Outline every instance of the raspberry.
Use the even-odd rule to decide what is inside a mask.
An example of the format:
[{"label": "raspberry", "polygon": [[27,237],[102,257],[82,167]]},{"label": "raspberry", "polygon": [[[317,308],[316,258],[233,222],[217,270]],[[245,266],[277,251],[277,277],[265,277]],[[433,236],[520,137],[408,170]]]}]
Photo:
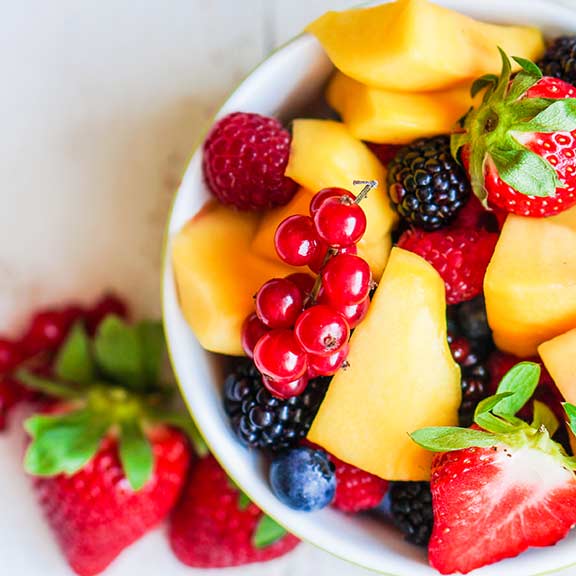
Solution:
[{"label": "raspberry", "polygon": [[450,228],[433,232],[425,232],[421,230],[414,229],[406,231],[401,237],[398,243],[400,247],[420,255],[430,263],[439,273],[445,281],[447,304],[455,304],[469,300],[481,294],[484,276],[499,235],[480,229],[473,230],[458,228]]},{"label": "raspberry", "polygon": [[206,182],[210,190],[222,203],[232,205],[242,210],[258,210],[286,204],[295,194],[297,187],[295,182],[283,175],[288,161],[291,136],[277,120],[256,114],[238,112],[229,115],[218,121],[209,134],[204,144],[203,171]]},{"label": "raspberry", "polygon": [[329,455],[329,458],[336,468],[336,494],[332,506],[344,512],[354,513],[375,508],[380,504],[385,495],[388,488],[388,482],[378,477],[340,460],[333,455]]}]

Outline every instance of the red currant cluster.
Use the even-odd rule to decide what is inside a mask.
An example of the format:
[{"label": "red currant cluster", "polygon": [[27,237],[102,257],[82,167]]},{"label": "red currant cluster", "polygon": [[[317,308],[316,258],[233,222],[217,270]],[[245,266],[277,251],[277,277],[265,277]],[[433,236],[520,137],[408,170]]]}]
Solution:
[{"label": "red currant cluster", "polygon": [[35,395],[24,388],[12,374],[24,364],[34,360],[35,369],[50,372],[53,356],[66,337],[72,325],[77,321],[83,321],[90,332],[94,333],[98,325],[108,315],[113,314],[126,318],[128,311],[126,304],[114,294],[106,294],[91,307],[86,309],[76,305],[44,310],[36,313],[21,337],[13,340],[0,338],[0,430],[4,430],[9,412],[19,403]]},{"label": "red currant cluster", "polygon": [[315,278],[307,273],[296,273],[283,278],[271,279],[260,288],[255,298],[256,311],[245,320],[242,333],[242,344],[247,355],[253,359],[271,393],[282,398],[297,396],[303,392],[310,378],[333,375],[346,362],[350,330],[359,324],[367,313],[372,279],[369,264],[356,254],[356,246],[366,230],[366,215],[358,203],[376,183],[369,182],[357,198],[350,191],[340,188],[325,188],[314,196],[310,204],[310,215],[293,215],[284,220],[275,232],[275,247],[280,259],[293,266],[306,266],[319,275]]}]

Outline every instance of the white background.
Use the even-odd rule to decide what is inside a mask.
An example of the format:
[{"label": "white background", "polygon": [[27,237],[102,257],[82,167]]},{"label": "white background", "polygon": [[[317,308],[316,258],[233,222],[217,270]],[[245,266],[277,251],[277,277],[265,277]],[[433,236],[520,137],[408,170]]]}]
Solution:
[{"label": "white background", "polygon": [[[88,301],[110,286],[128,297],[139,314],[158,315],[161,238],[169,204],[187,160],[208,119],[231,88],[273,48],[301,30],[305,23],[329,8],[337,9],[353,3],[347,0],[0,0],[0,198],[0,329],[16,332],[29,312],[41,305],[76,298]],[[63,576],[70,574],[37,508],[20,467],[21,437],[16,433],[0,439],[0,575],[5,576]],[[270,564],[209,574],[245,576],[321,575],[340,576],[365,576],[369,573],[339,561],[304,544],[294,554]],[[180,566],[170,553],[163,534],[158,530],[135,545],[106,573],[110,576],[204,574]]]}]

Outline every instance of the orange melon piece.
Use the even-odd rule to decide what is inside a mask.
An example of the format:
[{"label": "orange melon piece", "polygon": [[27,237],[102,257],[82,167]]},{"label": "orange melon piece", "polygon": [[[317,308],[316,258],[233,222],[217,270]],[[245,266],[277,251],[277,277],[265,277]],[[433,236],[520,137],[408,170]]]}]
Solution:
[{"label": "orange melon piece", "polygon": [[456,123],[470,108],[475,103],[470,94],[470,83],[465,83],[441,91],[429,92],[399,92],[371,87],[356,81],[337,71],[329,84],[326,95],[329,104],[339,113],[352,135],[361,140],[378,143],[399,144],[407,144],[418,138],[448,133],[453,130]]},{"label": "orange melon piece", "polygon": [[535,60],[543,54],[544,44],[541,32],[537,28],[517,26],[500,26],[481,22],[426,0],[399,0],[395,2],[362,9],[353,9],[341,12],[328,12],[309,25],[307,30],[317,37],[335,66],[346,75],[367,85],[389,90],[415,92],[443,89],[488,73],[498,73],[501,67],[498,45],[509,54]]},{"label": "orange melon piece", "polygon": [[244,355],[241,344],[241,326],[245,319],[254,309],[253,296],[264,282],[275,277],[282,277],[293,272],[294,268],[287,267],[278,260],[274,261],[259,257],[251,253],[250,246],[258,225],[260,216],[254,213],[236,211],[216,203],[207,205],[177,234],[172,243],[172,259],[180,304],[184,315],[201,345],[209,351],[232,355]]},{"label": "orange melon piece", "polygon": [[447,341],[445,289],[442,279],[432,266],[419,256],[398,248],[393,248],[386,269],[372,301],[367,317],[356,329],[350,340],[349,368],[340,371],[334,376],[326,396],[308,434],[308,438],[342,460],[389,480],[417,481],[429,479],[432,454],[415,444],[408,434],[422,427],[457,425],[461,398],[460,371],[451,354]]},{"label": "orange melon piece", "polygon": [[538,348],[538,352],[543,361],[546,368],[552,377],[559,390],[567,401],[576,405],[576,328],[567,332],[548,341],[541,344]]},{"label": "orange melon piece", "polygon": [[484,288],[488,318],[497,346],[502,350],[521,357],[535,355],[540,344],[573,328],[576,324],[576,207],[555,216],[548,218],[527,218],[511,215],[507,218],[485,277]]}]

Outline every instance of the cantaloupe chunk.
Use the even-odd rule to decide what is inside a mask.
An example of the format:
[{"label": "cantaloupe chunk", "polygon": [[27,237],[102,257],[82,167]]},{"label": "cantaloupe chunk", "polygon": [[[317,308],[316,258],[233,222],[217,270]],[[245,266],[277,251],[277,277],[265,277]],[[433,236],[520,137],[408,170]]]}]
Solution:
[{"label": "cantaloupe chunk", "polygon": [[547,218],[531,218],[509,215],[504,225],[492,259],[485,276],[484,287],[488,318],[497,346],[504,351],[523,357],[535,355],[540,344],[573,328],[576,324],[576,207],[555,216]]},{"label": "cantaloupe chunk", "polygon": [[[298,214],[309,215],[309,203],[315,194],[305,188],[301,188],[289,203],[284,206],[267,211],[263,216],[253,240],[251,248],[254,253],[260,256],[274,260],[278,259],[274,244],[274,238],[276,230],[281,222],[290,216]],[[371,268],[374,279],[378,281],[383,273],[391,247],[391,235],[387,233],[374,242],[368,243],[365,238],[358,243],[358,254],[367,261]]]},{"label": "cantaloupe chunk", "polygon": [[388,264],[365,319],[356,329],[351,338],[348,360],[351,366],[335,375],[309,433],[308,438],[342,460],[389,480],[415,481],[429,479],[432,454],[413,443],[408,434],[422,427],[431,426],[456,425],[461,398],[460,371],[451,354],[447,341],[445,290],[442,279],[432,266],[419,256],[393,247]]},{"label": "cantaloupe chunk", "polygon": [[575,328],[542,344],[538,348],[538,352],[543,361],[545,366],[565,399],[572,404],[576,404],[576,326]]},{"label": "cantaloupe chunk", "polygon": [[370,87],[337,72],[329,84],[326,95],[329,104],[339,113],[352,135],[359,139],[375,143],[406,144],[418,138],[448,133],[453,130],[458,120],[467,113],[474,102],[470,94],[470,83],[465,83],[442,91],[428,92],[400,92]]},{"label": "cantaloupe chunk", "polygon": [[535,60],[543,54],[544,46],[541,32],[535,28],[518,26],[499,26],[481,22],[426,0],[400,0],[369,8],[327,13],[308,26],[307,30],[316,36],[337,68],[350,77],[367,85],[397,91],[422,91],[442,89],[485,74],[499,72],[501,66],[498,45],[509,54]]},{"label": "cantaloupe chunk", "polygon": [[251,253],[250,246],[261,216],[254,213],[235,211],[227,207],[214,203],[205,206],[173,239],[172,256],[176,282],[182,311],[200,343],[206,350],[231,355],[243,355],[241,343],[241,326],[245,319],[254,309],[253,296],[264,282],[275,277],[282,277],[296,271],[280,262],[258,257]]}]

